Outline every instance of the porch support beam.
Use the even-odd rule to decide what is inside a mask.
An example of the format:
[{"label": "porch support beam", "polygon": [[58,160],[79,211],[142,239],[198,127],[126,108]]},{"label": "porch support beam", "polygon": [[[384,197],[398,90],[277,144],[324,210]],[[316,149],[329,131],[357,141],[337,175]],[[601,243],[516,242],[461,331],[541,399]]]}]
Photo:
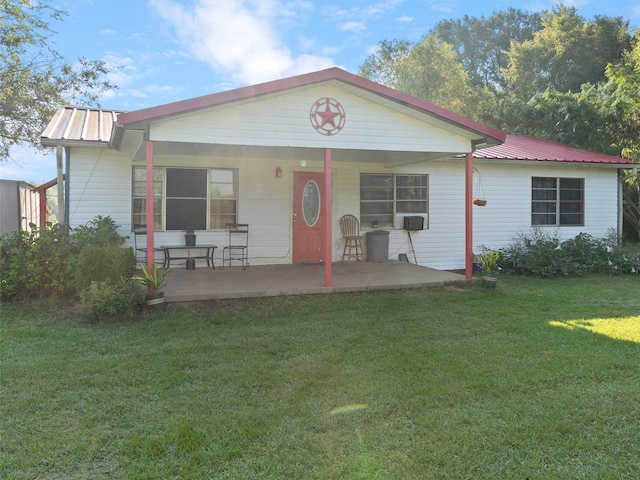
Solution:
[{"label": "porch support beam", "polygon": [[473,154],[469,152],[465,154],[465,276],[467,280],[471,279],[473,275],[473,190]]},{"label": "porch support beam", "polygon": [[150,270],[155,260],[154,231],[154,166],[153,145],[153,141],[147,139],[146,142],[146,234],[147,262],[147,266]]},{"label": "porch support beam", "polygon": [[332,152],[331,148],[324,148],[324,190],[325,192],[322,209],[324,213],[325,236],[323,244],[324,250],[325,287],[332,287],[332,200],[332,184],[331,180],[332,176],[332,169],[331,162]]}]

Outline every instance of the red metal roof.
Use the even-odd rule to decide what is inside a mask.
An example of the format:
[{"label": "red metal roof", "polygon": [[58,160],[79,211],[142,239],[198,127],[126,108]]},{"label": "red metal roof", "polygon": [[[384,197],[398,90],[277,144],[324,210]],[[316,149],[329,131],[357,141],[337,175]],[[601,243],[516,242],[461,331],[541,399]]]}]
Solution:
[{"label": "red metal roof", "polygon": [[336,67],[327,69],[227,91],[120,114],[118,118],[118,123],[125,126],[139,122],[143,122],[186,112],[215,106],[227,103],[256,97],[295,88],[333,80],[337,80],[377,94],[419,111],[427,113],[447,122],[476,132],[481,135],[494,139],[492,143],[505,141],[505,133],[450,111],[426,101],[398,91]]},{"label": "red metal roof", "polygon": [[639,165],[636,162],[623,158],[568,146],[560,143],[519,134],[508,134],[505,143],[495,146],[479,149],[473,153],[475,159],[517,160],[530,161],[546,161],[576,163],[607,164],[620,164]]}]

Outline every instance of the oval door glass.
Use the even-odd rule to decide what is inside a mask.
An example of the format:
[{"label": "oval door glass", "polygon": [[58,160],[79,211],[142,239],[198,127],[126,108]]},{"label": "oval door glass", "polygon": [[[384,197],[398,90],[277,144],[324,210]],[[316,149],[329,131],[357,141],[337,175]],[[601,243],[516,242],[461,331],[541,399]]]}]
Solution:
[{"label": "oval door glass", "polygon": [[305,185],[302,196],[302,209],[303,215],[306,225],[312,227],[317,223],[320,215],[320,193],[319,188],[316,182],[310,179]]}]

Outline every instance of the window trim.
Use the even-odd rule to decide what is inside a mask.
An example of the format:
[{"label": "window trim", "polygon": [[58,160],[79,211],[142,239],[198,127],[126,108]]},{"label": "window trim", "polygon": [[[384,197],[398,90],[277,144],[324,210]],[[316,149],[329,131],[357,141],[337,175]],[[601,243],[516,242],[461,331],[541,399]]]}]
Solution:
[{"label": "window trim", "polygon": [[[532,227],[583,227],[585,224],[585,179],[582,177],[563,177],[531,176],[531,185],[530,222]],[[555,198],[550,200],[548,199],[535,199],[535,191],[546,191],[555,191]],[[535,212],[534,204],[543,204],[552,205],[556,208],[554,212]],[[562,192],[568,192],[571,191],[580,191],[580,200],[563,200]],[[547,187],[535,187],[535,183],[536,179],[545,180],[555,180],[555,188]],[[537,216],[541,217],[555,215],[555,223],[536,223],[533,219]],[[580,223],[563,223],[562,219],[564,215],[580,215]],[[580,189],[564,187],[562,185],[562,180],[573,181],[580,181]],[[580,203],[580,212],[568,212],[561,207],[571,204],[576,204]]]},{"label": "window trim", "polygon": [[[187,169],[200,170],[206,172],[206,185],[207,191],[206,198],[202,197],[194,197],[194,199],[201,199],[206,202],[205,215],[205,227],[207,231],[223,230],[223,227],[219,228],[211,228],[212,202],[218,200],[223,200],[227,201],[232,200],[235,204],[234,222],[237,223],[239,211],[239,168],[218,168],[196,167],[166,166],[154,166],[154,176],[161,171],[160,180],[154,180],[154,184],[160,182],[159,188],[154,188],[154,201],[160,201],[160,213],[154,208],[154,217],[160,217],[159,226],[154,221],[154,230],[172,232],[184,230],[182,229],[167,230],[167,201],[179,197],[167,197],[167,171],[174,169],[184,170]],[[233,175],[233,185],[234,197],[220,198],[212,196],[212,171],[231,171]],[[145,196],[135,195],[136,191],[136,175],[135,171],[138,170],[146,172],[146,166],[136,165],[132,165],[131,215],[131,225],[132,231],[141,224],[134,222],[135,218],[146,218],[146,211],[142,212],[136,212],[135,207],[136,200],[143,200],[142,203],[146,205],[146,184],[145,187]],[[159,190],[160,194],[155,193]],[[140,190],[140,184],[137,189]]]},{"label": "window trim", "polygon": [[[380,222],[379,225],[385,228],[396,229],[395,224],[396,216],[401,215],[411,216],[412,215],[425,215],[427,219],[423,228],[428,229],[428,219],[430,204],[430,197],[429,174],[421,173],[360,173],[360,183],[359,187],[360,201],[360,217],[361,225],[367,226],[373,222],[372,214],[366,214],[362,212],[362,207],[363,203],[391,203],[392,214],[384,214],[384,216],[391,216],[390,222]],[[363,184],[362,177],[374,177],[372,176],[385,177],[392,177],[392,188],[391,190],[392,198],[381,200],[362,200],[362,194]],[[424,188],[426,194],[424,199],[408,199],[398,198],[398,191],[405,187],[402,186],[398,187],[398,177],[424,177]],[[408,212],[398,211],[398,203],[409,202],[422,202],[426,202],[426,207],[424,212]]]}]

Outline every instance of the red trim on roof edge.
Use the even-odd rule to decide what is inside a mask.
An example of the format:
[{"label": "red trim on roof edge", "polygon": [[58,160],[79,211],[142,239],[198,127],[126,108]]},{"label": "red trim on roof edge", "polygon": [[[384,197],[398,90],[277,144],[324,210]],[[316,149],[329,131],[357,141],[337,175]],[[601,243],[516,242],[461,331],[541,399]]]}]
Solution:
[{"label": "red trim on roof edge", "polygon": [[521,134],[508,134],[504,144],[480,149],[474,152],[474,159],[511,160],[534,161],[547,161],[575,163],[640,165],[637,162],[624,158],[569,146],[561,143]]},{"label": "red trim on roof edge", "polygon": [[120,114],[117,121],[124,126],[137,122],[150,121],[163,117],[231,102],[260,96],[302,86],[310,85],[335,79],[381,95],[411,108],[428,112],[433,115],[451,123],[455,123],[501,142],[505,141],[507,134],[416,97],[406,94],[351,73],[336,67],[231,90],[171,103]]}]

